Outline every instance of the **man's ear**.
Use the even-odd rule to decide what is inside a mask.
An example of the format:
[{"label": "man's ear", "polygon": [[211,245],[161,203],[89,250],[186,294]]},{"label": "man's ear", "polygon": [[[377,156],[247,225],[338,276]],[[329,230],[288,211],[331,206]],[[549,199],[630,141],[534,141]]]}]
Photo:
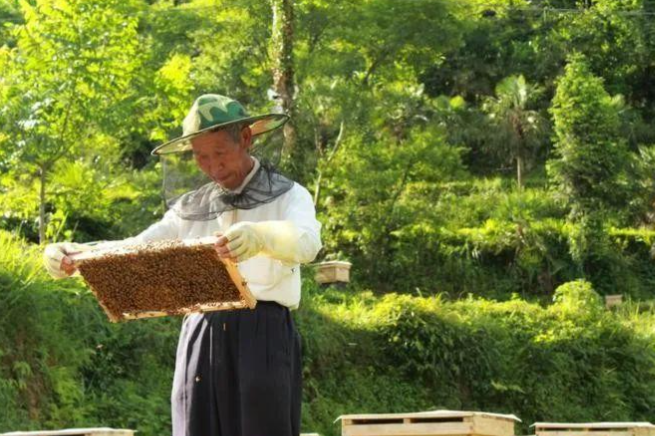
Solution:
[{"label": "man's ear", "polygon": [[251,147],[253,138],[252,133],[250,126],[245,126],[241,131],[240,133],[241,137],[241,143],[240,141],[241,146],[248,150]]}]

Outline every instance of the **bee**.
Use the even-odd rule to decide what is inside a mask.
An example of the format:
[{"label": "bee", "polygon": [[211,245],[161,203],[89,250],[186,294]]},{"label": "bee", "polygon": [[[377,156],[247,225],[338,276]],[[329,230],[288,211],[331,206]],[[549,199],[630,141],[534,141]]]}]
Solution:
[{"label": "bee", "polygon": [[138,315],[152,316],[155,312],[172,315],[211,310],[226,310],[234,308],[236,302],[244,306],[245,302],[213,247],[205,246],[185,246],[179,241],[161,241],[121,248],[120,253],[110,252],[98,257],[85,260],[78,267],[85,281],[109,316],[111,320],[121,320],[126,315]]}]

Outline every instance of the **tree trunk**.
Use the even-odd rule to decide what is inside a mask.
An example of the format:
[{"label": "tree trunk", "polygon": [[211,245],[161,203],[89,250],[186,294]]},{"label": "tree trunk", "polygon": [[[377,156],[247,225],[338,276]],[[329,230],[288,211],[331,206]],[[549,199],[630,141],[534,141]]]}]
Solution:
[{"label": "tree trunk", "polygon": [[522,123],[520,122],[521,118],[520,116],[514,115],[513,122],[514,129],[518,138],[518,142],[515,149],[516,158],[517,166],[517,181],[518,189],[521,190],[523,189],[523,154],[525,143],[525,134]]},{"label": "tree trunk", "polygon": [[39,205],[39,243],[44,244],[46,240],[45,232],[46,222],[45,206],[46,198],[45,200],[46,194],[45,188],[46,182],[46,171],[45,167],[40,167],[40,182]]},{"label": "tree trunk", "polygon": [[521,189],[523,188],[523,162],[522,158],[520,154],[518,154],[516,158],[517,164],[517,180],[518,188]]},{"label": "tree trunk", "polygon": [[294,115],[295,111],[294,102],[294,66],[293,53],[294,31],[294,19],[293,0],[271,0],[273,15],[272,40],[273,79],[274,83],[274,90],[278,95],[284,112],[292,118],[284,127],[284,151],[287,156],[295,149],[296,136]]}]

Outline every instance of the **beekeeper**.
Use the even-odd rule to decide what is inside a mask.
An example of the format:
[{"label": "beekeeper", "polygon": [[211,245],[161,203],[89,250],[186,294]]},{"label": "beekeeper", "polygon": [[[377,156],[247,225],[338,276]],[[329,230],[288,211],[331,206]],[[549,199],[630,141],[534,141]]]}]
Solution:
[{"label": "beekeeper", "polygon": [[[178,346],[171,402],[174,435],[299,435],[302,388],[300,338],[290,314],[300,302],[300,264],[313,261],[321,247],[320,227],[309,191],[254,156],[254,137],[279,128],[289,119],[285,114],[250,116],[239,102],[221,95],[209,94],[197,98],[183,122],[183,135],[156,148],[152,154],[161,156],[164,173],[164,192],[169,208],[162,219],[137,236],[120,242],[108,242],[105,246],[142,243],[160,240],[217,236],[215,247],[220,257],[234,260],[258,302],[256,308],[187,315],[184,320]],[[46,246],[44,255],[46,268],[54,278],[62,278],[76,273],[70,255],[88,250],[90,246],[71,243],[59,243]]]}]

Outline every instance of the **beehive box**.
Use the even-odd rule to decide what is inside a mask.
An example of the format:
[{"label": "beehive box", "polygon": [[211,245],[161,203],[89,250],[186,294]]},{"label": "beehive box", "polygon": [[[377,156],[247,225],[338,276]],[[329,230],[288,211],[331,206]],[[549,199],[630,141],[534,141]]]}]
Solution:
[{"label": "beehive box", "polygon": [[351,263],[342,261],[330,261],[316,264],[316,272],[315,279],[317,283],[322,284],[336,283],[337,282],[348,283],[350,280],[349,274],[350,274]]},{"label": "beehive box", "polygon": [[45,431],[27,431],[5,433],[1,435],[12,436],[134,436],[134,431],[130,429],[97,428],[80,428],[78,429],[69,429]]},{"label": "beehive box", "polygon": [[605,298],[605,304],[607,309],[610,309],[621,305],[623,300],[623,296],[621,295],[606,295]]},{"label": "beehive box", "polygon": [[162,316],[255,307],[256,301],[234,263],[220,258],[212,245],[216,238],[170,240],[118,248],[87,251],[73,257],[75,265],[111,321],[117,321]]},{"label": "beehive box", "polygon": [[516,416],[478,412],[436,410],[438,411],[399,414],[367,414],[345,415],[338,418],[342,423],[342,436],[393,436],[397,435],[430,436],[513,436],[515,423],[521,421]]},{"label": "beehive box", "polygon": [[621,422],[583,423],[556,423],[538,422],[533,425],[536,436],[655,436],[655,425],[645,422]]}]

